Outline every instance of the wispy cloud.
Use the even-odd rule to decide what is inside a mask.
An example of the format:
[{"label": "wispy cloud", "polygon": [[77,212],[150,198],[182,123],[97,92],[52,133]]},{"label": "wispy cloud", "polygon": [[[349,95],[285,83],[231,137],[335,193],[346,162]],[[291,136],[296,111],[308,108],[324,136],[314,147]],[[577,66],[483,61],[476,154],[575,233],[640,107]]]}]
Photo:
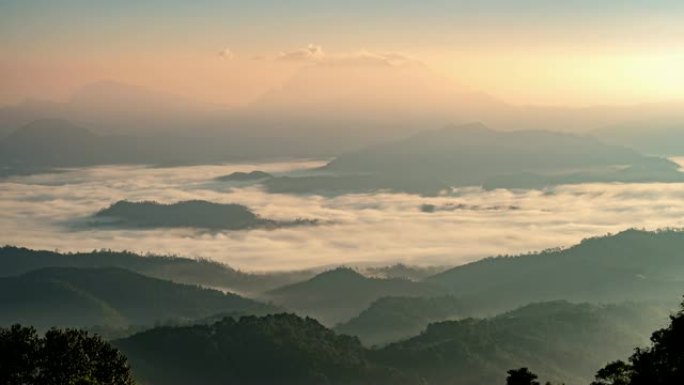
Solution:
[{"label": "wispy cloud", "polygon": [[234,52],[230,49],[229,48],[225,48],[221,50],[218,53],[219,56],[224,59],[229,60],[233,59],[235,56]]},{"label": "wispy cloud", "polygon": [[[331,54],[326,52],[321,45],[310,44],[306,47],[282,52],[275,57],[275,61],[300,62],[326,64],[361,65],[377,65],[398,66],[413,63],[418,63],[418,61],[408,55],[397,52],[374,52],[366,50],[362,50],[355,52],[349,52],[335,53]],[[258,57],[263,59],[263,56]]]},{"label": "wispy cloud", "polygon": [[372,52],[364,50],[358,52],[349,54],[342,54],[329,58],[329,61],[334,63],[351,64],[380,64],[390,66],[399,66],[414,63],[419,63],[416,59],[404,54],[396,52]]},{"label": "wispy cloud", "polygon": [[326,56],[323,50],[322,46],[314,44],[310,44],[306,47],[293,50],[281,52],[276,58],[276,60],[285,61],[313,62],[322,61]]}]

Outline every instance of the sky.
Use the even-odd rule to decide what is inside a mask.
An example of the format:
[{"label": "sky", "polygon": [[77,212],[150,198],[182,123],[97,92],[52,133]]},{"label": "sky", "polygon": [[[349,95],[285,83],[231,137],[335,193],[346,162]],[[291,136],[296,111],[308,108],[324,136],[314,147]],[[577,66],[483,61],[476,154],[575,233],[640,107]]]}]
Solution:
[{"label": "sky", "polygon": [[99,0],[0,0],[0,104],[13,104],[28,98],[64,100],[81,85],[104,79],[131,83],[174,93],[206,102],[232,106],[249,104],[264,93],[283,84],[303,66],[314,65],[329,58],[376,55],[407,58],[422,63],[432,71],[466,87],[483,91],[512,104],[567,105],[624,104],[684,100],[684,2],[675,0],[562,0],[479,0],[388,0],[366,1],[293,0],[287,1],[265,0],[240,1],[224,0],[136,0],[105,1]]}]

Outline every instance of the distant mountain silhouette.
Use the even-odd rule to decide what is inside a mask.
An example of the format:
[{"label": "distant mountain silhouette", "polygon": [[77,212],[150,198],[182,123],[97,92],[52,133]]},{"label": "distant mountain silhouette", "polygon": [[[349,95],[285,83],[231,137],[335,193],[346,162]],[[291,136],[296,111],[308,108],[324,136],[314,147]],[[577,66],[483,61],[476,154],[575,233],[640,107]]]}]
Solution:
[{"label": "distant mountain silhouette", "polygon": [[241,293],[257,293],[309,278],[316,273],[310,271],[300,271],[265,274],[254,274],[242,272],[220,263],[203,259],[196,259],[151,255],[141,255],[130,252],[119,252],[104,250],[80,253],[64,253],[7,246],[0,248],[0,276],[13,276],[48,267],[101,268],[116,267],[125,269],[149,276],[181,283],[214,287]]},{"label": "distant mountain silhouette", "polygon": [[80,269],[74,268],[45,268],[17,276],[0,278],[0,324],[20,323],[32,325],[41,328],[58,327],[95,327],[116,329],[134,326],[150,326],[155,323],[172,321],[179,322],[199,319],[217,313],[262,313],[275,310],[275,308],[233,294],[187,285],[179,284],[145,276],[121,268]]},{"label": "distant mountain silhouette", "polygon": [[[469,89],[431,71],[426,66],[411,60],[395,63],[368,56],[359,60],[333,60],[303,67],[283,84],[265,93],[247,106],[236,108],[199,102],[190,98],[129,84],[106,80],[84,85],[64,102],[30,100],[14,106],[0,107],[0,138],[31,122],[47,118],[58,118],[72,121],[98,134],[135,136],[140,138],[155,137],[157,142],[171,141],[179,157],[176,162],[193,163],[240,159],[266,159],[279,156],[302,157],[328,157],[359,149],[372,144],[401,138],[427,128],[454,122],[482,121],[501,130],[520,130],[549,129],[568,132],[588,132],[598,128],[636,121],[681,122],[684,117],[682,103],[665,103],[628,106],[600,106],[584,108],[513,106],[484,93]],[[642,131],[648,135],[649,127],[645,124]]]},{"label": "distant mountain silhouette", "polygon": [[449,319],[458,319],[474,316],[475,312],[461,300],[452,296],[441,296],[437,297],[384,297],[377,300],[355,317],[335,327],[336,332],[359,337],[364,344],[369,346],[389,343],[417,335],[424,330],[427,325],[433,322]]},{"label": "distant mountain silhouette", "polygon": [[681,139],[684,135],[684,118],[680,117],[678,118],[642,120],[634,122],[625,122],[594,130],[590,133],[598,138],[608,143],[613,143],[630,147],[648,154],[654,154],[666,156],[684,156],[684,143]]},{"label": "distant mountain silhouette", "polygon": [[37,100],[29,100],[14,106],[0,107],[0,127],[9,132],[34,121],[50,118],[57,118],[76,122],[80,125],[91,127],[96,134],[145,136],[160,134],[181,133],[187,131],[193,126],[201,123],[206,130],[215,117],[224,115],[227,108],[197,102],[185,97],[139,86],[110,80],[102,80],[80,86],[67,100],[60,102]]},{"label": "distant mountain silhouette", "polygon": [[221,181],[227,181],[244,182],[257,181],[271,178],[273,176],[270,174],[262,171],[258,171],[244,172],[235,172],[228,175],[221,176],[216,178],[216,180]]},{"label": "distant mountain silhouette", "polygon": [[102,220],[92,224],[96,226],[109,226],[129,228],[155,228],[186,227],[217,230],[244,230],[260,228],[275,229],[275,228],[317,224],[315,220],[296,219],[291,221],[279,221],[261,218],[246,207],[238,204],[221,204],[198,200],[184,201],[171,204],[165,204],[149,201],[138,202],[120,201],[113,204],[109,207],[95,213],[94,218]]},{"label": "distant mountain silhouette", "polygon": [[306,281],[289,285],[266,293],[263,298],[302,314],[312,316],[327,325],[333,325],[338,322],[345,321],[362,311],[378,298],[388,296],[434,296],[444,292],[438,286],[401,279],[394,278],[390,279],[368,278],[349,268],[338,268],[320,274]]},{"label": "distant mountain silhouette", "polygon": [[666,159],[645,156],[633,150],[618,146],[604,144],[591,138],[543,131],[501,132],[491,130],[479,123],[422,132],[406,139],[369,147],[363,150],[340,155],[321,169],[331,175],[293,178],[285,177],[268,180],[265,184],[269,191],[294,193],[327,191],[338,192],[366,190],[390,190],[434,194],[453,186],[469,186],[533,188],[566,183],[597,182],[684,182],[684,174],[680,173],[676,164]]},{"label": "distant mountain silhouette", "polygon": [[107,142],[101,137],[85,129],[63,120],[47,119],[33,122],[10,134],[0,142],[0,159],[3,165],[18,166],[41,166],[64,167],[108,163],[112,162],[111,152],[107,147]]},{"label": "distant mountain silhouette", "polygon": [[19,128],[0,140],[0,167],[15,169],[13,173],[22,173],[33,169],[44,170],[62,167],[77,167],[114,164],[171,164],[215,161],[219,159],[231,159],[225,155],[219,156],[208,149],[204,152],[193,155],[195,147],[200,147],[203,142],[195,139],[169,136],[141,136],[100,134],[68,121],[60,119],[42,119],[30,123]]}]

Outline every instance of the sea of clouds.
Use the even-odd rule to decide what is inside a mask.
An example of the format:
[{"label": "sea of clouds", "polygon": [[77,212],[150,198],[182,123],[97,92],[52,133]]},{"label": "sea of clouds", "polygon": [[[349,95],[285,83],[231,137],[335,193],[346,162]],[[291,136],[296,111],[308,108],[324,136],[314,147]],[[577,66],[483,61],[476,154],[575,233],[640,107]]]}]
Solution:
[{"label": "sea of clouds", "polygon": [[[436,197],[386,193],[344,195],[334,197],[269,194],[254,186],[247,187],[212,181],[216,177],[239,171],[262,170],[275,173],[317,166],[320,162],[299,161],[262,164],[236,164],[163,168],[111,166],[69,170],[60,173],[15,177],[0,180],[0,244],[64,251],[87,251],[103,248],[209,258],[249,271],[286,270],[338,265],[392,264],[398,262],[419,265],[456,265],[493,255],[521,253],[553,247],[569,246],[587,237],[613,233],[632,227],[651,229],[667,227],[684,227],[684,184],[591,184],[560,186],[543,190],[519,191],[501,190],[487,191],[477,188],[456,189],[450,196]],[[319,226],[263,230],[212,232],[190,229],[139,230],[85,229],[76,225],[95,212],[121,199],[133,200],[154,200],[166,203],[192,199],[244,204],[264,217],[287,220],[300,217],[321,220]],[[427,213],[420,208],[427,204],[448,209]]]}]

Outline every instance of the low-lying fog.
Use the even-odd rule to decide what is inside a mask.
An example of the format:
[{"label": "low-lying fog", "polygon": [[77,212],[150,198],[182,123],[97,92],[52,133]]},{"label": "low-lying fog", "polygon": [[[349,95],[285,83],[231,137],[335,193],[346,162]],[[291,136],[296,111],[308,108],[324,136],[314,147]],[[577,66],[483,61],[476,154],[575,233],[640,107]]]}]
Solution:
[{"label": "low-lying fog", "polygon": [[[256,271],[294,269],[344,264],[387,264],[399,262],[421,265],[456,265],[486,256],[524,252],[576,243],[583,238],[636,227],[649,229],[684,226],[684,184],[593,184],[561,186],[540,191],[484,191],[478,188],[457,189],[452,196],[433,198],[414,195],[381,193],[328,197],[267,194],[255,187],[238,188],[226,183],[212,182],[213,178],[237,171],[262,170],[275,173],[294,169],[312,167],[323,163],[302,161],[285,163],[224,165],[165,168],[128,167],[102,167],[72,170],[61,173],[26,176],[0,180],[0,243],[35,248],[68,251],[106,248],[211,258],[241,269]],[[200,199],[214,202],[243,204],[265,217],[286,220],[298,217],[320,219],[320,226],[229,232],[211,232],[188,229],[143,230],[78,229],[72,224],[121,199],[134,200],[154,200],[167,203],[183,200]],[[422,205],[430,205],[434,210],[421,210]]]}]

